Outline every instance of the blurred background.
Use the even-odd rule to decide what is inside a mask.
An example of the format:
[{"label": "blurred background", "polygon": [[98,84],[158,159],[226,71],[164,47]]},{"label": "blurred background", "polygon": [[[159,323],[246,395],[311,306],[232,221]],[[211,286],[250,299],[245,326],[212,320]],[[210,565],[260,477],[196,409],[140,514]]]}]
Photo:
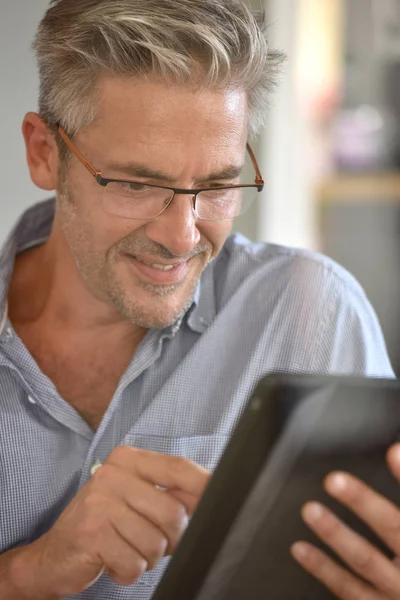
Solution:
[{"label": "blurred background", "polygon": [[[235,229],[252,239],[310,248],[328,254],[352,272],[364,287],[381,321],[394,369],[400,375],[400,20],[400,0],[265,0],[250,0],[255,8],[266,8],[270,24],[270,45],[285,51],[288,59],[279,87],[272,98],[267,128],[262,137],[254,144],[266,184],[264,195],[250,212],[236,222]],[[48,6],[48,0],[0,0],[0,84],[2,191],[0,203],[0,244],[25,207],[46,197],[29,181],[20,126],[25,112],[37,109],[37,78],[35,62],[29,47],[38,23]]]}]

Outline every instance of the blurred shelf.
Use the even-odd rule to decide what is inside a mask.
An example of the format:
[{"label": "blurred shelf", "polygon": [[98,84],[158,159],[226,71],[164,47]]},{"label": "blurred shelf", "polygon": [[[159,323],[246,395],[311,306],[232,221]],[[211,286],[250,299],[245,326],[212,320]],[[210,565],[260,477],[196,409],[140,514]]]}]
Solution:
[{"label": "blurred shelf", "polygon": [[389,172],[377,174],[359,174],[339,175],[328,180],[321,182],[316,188],[316,195],[318,202],[327,203],[331,202],[340,203],[353,203],[391,201],[396,202],[400,202],[400,172]]}]

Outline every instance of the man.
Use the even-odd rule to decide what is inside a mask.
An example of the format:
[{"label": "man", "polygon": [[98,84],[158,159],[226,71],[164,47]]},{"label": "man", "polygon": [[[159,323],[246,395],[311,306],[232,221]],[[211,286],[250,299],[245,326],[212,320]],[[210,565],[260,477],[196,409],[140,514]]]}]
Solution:
[{"label": "man", "polygon": [[[0,475],[1,497],[0,554],[0,597],[7,600],[73,598],[106,600],[149,599],[201,496],[254,384],[262,375],[275,371],[393,376],[377,319],[362,290],[352,277],[327,258],[304,251],[248,242],[242,236],[228,237],[234,217],[244,211],[262,188],[262,176],[249,146],[255,173],[250,180],[241,176],[248,138],[259,130],[282,56],[267,49],[264,21],[239,0],[54,0],[41,23],[35,44],[41,76],[40,114],[27,114],[23,126],[31,178],[40,189],[57,192],[57,198],[28,209],[6,242],[0,257]],[[351,504],[399,552],[398,530],[387,525],[399,521],[399,511],[354,480],[344,487],[341,475],[338,497]],[[340,568],[301,544],[293,548],[294,556],[343,598],[354,598],[365,583],[349,574],[345,595],[338,589],[345,577]],[[343,548],[355,547],[365,559],[365,543],[344,530],[318,507],[307,506],[304,514],[313,527],[351,563]],[[398,570],[379,555],[368,573],[372,599],[400,596]],[[396,475],[400,470],[393,448],[390,462]]]}]

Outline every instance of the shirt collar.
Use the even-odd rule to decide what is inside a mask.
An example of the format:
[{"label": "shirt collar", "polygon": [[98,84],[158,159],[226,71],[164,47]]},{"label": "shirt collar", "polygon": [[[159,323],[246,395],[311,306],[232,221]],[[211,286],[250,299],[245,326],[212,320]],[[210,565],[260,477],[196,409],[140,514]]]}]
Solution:
[{"label": "shirt collar", "polygon": [[187,324],[189,328],[198,333],[203,333],[211,324],[215,317],[216,311],[215,291],[214,280],[214,269],[215,261],[213,261],[205,269],[197,286],[192,305],[187,314]]},{"label": "shirt collar", "polygon": [[7,301],[9,286],[14,268],[16,256],[21,252],[35,246],[45,242],[49,237],[54,217],[55,205],[55,199],[50,199],[35,205],[25,211],[9,235],[0,251],[0,336],[1,336],[7,323],[8,311]]},{"label": "shirt collar", "polygon": [[[7,322],[8,312],[7,302],[9,286],[14,267],[16,256],[21,252],[35,246],[46,242],[50,235],[55,212],[55,199],[52,198],[31,207],[25,211],[6,240],[0,252],[0,337],[3,332]],[[214,262],[207,266],[198,283],[190,306],[186,312],[172,325],[164,330],[164,334],[169,337],[173,337],[181,327],[183,320],[186,320],[188,327],[197,333],[203,333],[213,320],[216,312],[214,283],[213,274]]]}]

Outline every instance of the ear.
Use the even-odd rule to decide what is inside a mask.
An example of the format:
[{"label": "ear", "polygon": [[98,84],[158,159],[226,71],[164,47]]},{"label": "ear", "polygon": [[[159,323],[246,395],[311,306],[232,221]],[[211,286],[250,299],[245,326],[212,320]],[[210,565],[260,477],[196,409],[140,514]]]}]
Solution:
[{"label": "ear", "polygon": [[59,161],[57,145],[53,134],[49,128],[37,113],[28,113],[25,117],[22,128],[22,132],[25,140],[27,160],[31,178],[34,184],[41,189],[50,191],[55,190],[57,186],[58,168]]}]

